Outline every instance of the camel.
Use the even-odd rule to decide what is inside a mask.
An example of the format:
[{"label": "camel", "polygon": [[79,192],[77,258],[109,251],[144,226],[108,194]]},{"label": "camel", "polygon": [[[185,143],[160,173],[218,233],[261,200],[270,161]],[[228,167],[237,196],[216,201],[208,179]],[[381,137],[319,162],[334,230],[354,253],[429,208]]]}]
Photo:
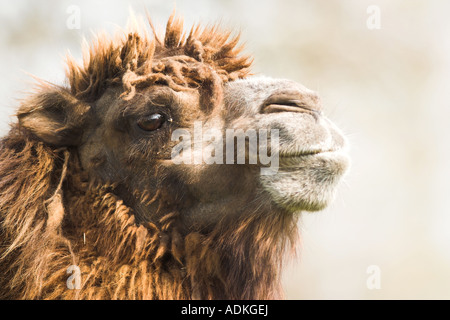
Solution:
[{"label": "camel", "polygon": [[[335,191],[349,164],[346,139],[339,129],[325,117],[317,94],[294,81],[251,75],[252,57],[243,54],[238,37],[217,27],[194,26],[189,33],[184,31],[182,19],[173,14],[168,21],[163,38],[155,34],[153,27],[125,32],[114,37],[100,36],[94,40],[81,65],[68,57],[66,86],[42,82],[18,107],[16,122],[0,144],[0,299],[283,299],[280,276],[284,260],[295,248],[298,237],[297,224],[301,211],[320,211],[333,199]],[[203,132],[214,129],[215,134],[235,129],[235,136],[202,140],[195,137],[195,124],[200,124]],[[192,162],[186,161],[189,149],[196,143],[204,148],[192,148]],[[252,143],[252,133],[258,138],[258,144]]]}]

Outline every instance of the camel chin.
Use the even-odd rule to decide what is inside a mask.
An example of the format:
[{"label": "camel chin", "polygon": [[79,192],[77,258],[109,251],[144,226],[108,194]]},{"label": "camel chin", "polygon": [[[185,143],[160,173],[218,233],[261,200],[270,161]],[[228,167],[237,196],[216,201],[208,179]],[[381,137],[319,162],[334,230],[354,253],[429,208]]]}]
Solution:
[{"label": "camel chin", "polygon": [[336,187],[349,166],[349,158],[345,151],[339,150],[337,151],[329,151],[297,156],[280,156],[280,163],[278,171],[274,174],[270,175],[261,175],[260,180],[262,187],[270,196],[273,202],[283,209],[290,212],[307,211],[318,211],[324,209],[334,198]]}]

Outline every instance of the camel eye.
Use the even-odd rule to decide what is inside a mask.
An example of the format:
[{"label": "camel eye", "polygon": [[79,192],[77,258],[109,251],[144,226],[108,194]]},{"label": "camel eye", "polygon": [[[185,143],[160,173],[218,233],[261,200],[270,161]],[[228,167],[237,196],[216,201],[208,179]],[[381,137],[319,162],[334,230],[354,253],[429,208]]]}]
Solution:
[{"label": "camel eye", "polygon": [[159,129],[163,125],[166,120],[165,116],[161,114],[153,114],[149,116],[147,116],[142,118],[137,121],[137,125],[143,130],[148,131],[153,131]]}]

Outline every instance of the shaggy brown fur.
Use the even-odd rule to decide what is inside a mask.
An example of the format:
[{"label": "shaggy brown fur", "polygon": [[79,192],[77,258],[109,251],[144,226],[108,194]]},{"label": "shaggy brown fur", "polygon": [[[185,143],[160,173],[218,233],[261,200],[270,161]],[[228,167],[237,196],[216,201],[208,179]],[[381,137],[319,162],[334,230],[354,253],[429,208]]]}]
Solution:
[{"label": "shaggy brown fur", "polygon": [[[279,284],[281,260],[288,243],[293,244],[296,236],[296,220],[293,214],[273,212],[269,208],[223,219],[208,231],[187,231],[179,224],[181,212],[175,209],[158,216],[154,220],[136,224],[133,212],[114,191],[116,186],[95,182],[81,169],[76,147],[66,146],[58,141],[48,144],[15,124],[8,135],[0,143],[0,228],[1,236],[0,259],[0,298],[17,299],[263,299],[281,297]],[[71,95],[84,102],[96,101],[111,85],[123,85],[123,99],[132,99],[138,89],[155,84],[164,84],[177,91],[188,90],[206,90],[209,103],[215,105],[221,83],[246,76],[249,72],[250,58],[239,56],[240,49],[236,49],[238,37],[229,41],[230,33],[220,33],[216,27],[204,29],[196,26],[185,38],[181,22],[172,17],[168,23],[164,40],[150,40],[148,35],[129,34],[125,39],[111,41],[101,37],[91,49],[83,66],[78,66],[70,59],[68,66],[69,89],[60,89],[60,95]],[[82,289],[69,291],[66,284],[68,277],[67,270],[70,265],[80,266]],[[18,118],[40,107],[40,97],[24,102]],[[140,199],[144,203],[164,202],[157,192],[151,195],[143,192]],[[74,109],[82,108],[74,103]],[[59,131],[61,137],[66,131]]]},{"label": "shaggy brown fur", "polygon": [[[15,129],[3,141],[0,162],[2,176],[0,181],[2,218],[1,298],[30,299],[186,299],[194,298],[213,299],[253,299],[280,298],[279,277],[282,253],[286,245],[285,241],[294,240],[297,225],[291,215],[280,216],[264,212],[256,212],[231,223],[226,219],[208,234],[193,232],[183,237],[178,233],[177,219],[178,211],[167,214],[154,223],[137,226],[129,209],[110,191],[108,186],[93,186],[86,181],[78,167],[78,160],[72,157],[67,165],[67,175],[62,187],[66,201],[62,207],[58,185],[65,169],[64,158],[67,151],[53,149],[38,142],[31,140]],[[67,290],[67,270],[70,265],[80,266],[82,274],[82,290]]]}]

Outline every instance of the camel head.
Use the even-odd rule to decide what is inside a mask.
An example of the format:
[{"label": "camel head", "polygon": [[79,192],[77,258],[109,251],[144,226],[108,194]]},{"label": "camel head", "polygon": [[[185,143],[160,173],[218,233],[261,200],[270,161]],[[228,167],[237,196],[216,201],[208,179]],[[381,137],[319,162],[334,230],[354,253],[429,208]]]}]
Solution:
[{"label": "camel head", "polygon": [[138,224],[155,221],[170,212],[178,212],[185,230],[207,230],[226,217],[236,218],[241,215],[259,211],[290,215],[303,210],[314,211],[324,208],[332,198],[337,184],[347,168],[348,160],[345,151],[345,139],[337,127],[324,116],[320,99],[316,93],[293,81],[249,76],[250,59],[240,54],[236,38],[230,38],[230,33],[221,33],[214,27],[209,29],[193,28],[189,34],[183,34],[181,20],[170,18],[164,39],[130,32],[127,37],[110,40],[99,37],[81,67],[70,59],[68,71],[69,88],[45,84],[18,112],[19,126],[46,144],[71,150],[72,155],[78,157],[82,169],[94,182],[112,185],[116,194],[132,209]]}]

